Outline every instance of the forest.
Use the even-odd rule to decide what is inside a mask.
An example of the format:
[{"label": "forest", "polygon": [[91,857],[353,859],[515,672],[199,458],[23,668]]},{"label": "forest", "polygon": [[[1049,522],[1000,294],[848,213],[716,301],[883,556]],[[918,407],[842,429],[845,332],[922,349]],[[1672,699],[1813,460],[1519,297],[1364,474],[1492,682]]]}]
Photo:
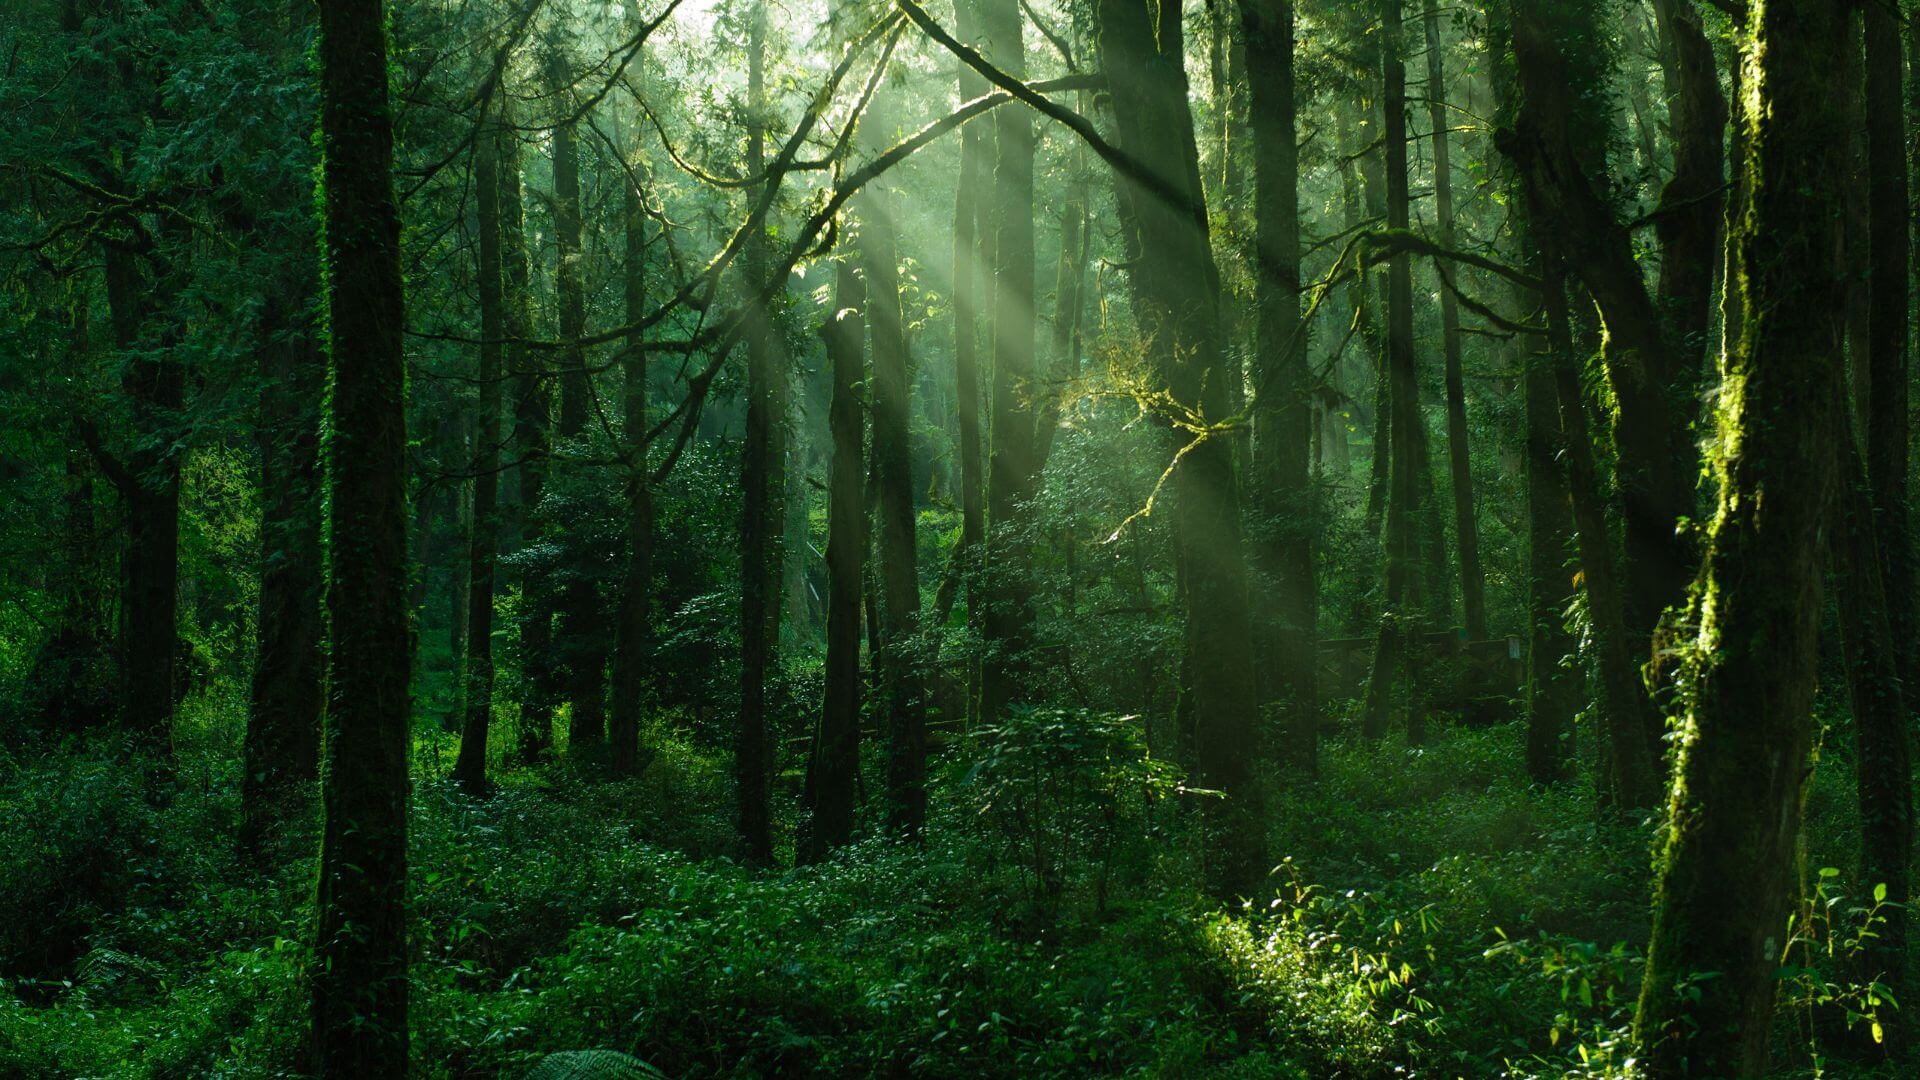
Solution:
[{"label": "forest", "polygon": [[1881,1077],[1920,1076],[1920,946],[1910,943],[1920,584],[1912,508],[1920,1],[1840,0],[8,0],[0,6],[0,1078],[629,1079],[656,1077]]}]

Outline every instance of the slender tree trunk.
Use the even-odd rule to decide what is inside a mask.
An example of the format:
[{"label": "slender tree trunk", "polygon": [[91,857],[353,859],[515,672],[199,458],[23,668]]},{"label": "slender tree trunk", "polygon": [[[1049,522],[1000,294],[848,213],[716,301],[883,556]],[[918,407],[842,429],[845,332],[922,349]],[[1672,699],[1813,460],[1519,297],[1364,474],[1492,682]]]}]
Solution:
[{"label": "slender tree trunk", "polygon": [[500,233],[500,144],[507,135],[485,130],[479,136],[475,158],[474,179],[478,221],[477,264],[481,335],[478,370],[479,404],[473,460],[474,483],[468,569],[469,590],[468,624],[463,683],[463,726],[453,777],[468,791],[477,793],[485,790],[494,675],[492,649],[493,601],[497,547],[497,475],[501,437],[503,339],[505,330]]},{"label": "slender tree trunk", "polygon": [[407,610],[405,377],[399,216],[391,185],[393,151],[384,6],[379,0],[336,0],[320,7],[318,56],[331,365],[327,459],[330,515],[328,593],[330,638],[323,832],[316,911],[315,963],[311,966],[314,1073],[322,1078],[404,1076],[408,1059],[406,931],[409,684],[410,651]]},{"label": "slender tree trunk", "polygon": [[[981,714],[989,723],[999,719],[1011,703],[1023,695],[1029,677],[1032,624],[1031,544],[1026,509],[1037,482],[1035,449],[1036,301],[1033,170],[1035,134],[1029,109],[1000,109],[994,113],[995,158],[991,220],[994,233],[993,283],[992,448],[988,471],[988,537]],[[1024,79],[1026,67],[1022,19],[1017,0],[980,0],[981,27],[988,57],[1002,70]]]},{"label": "slender tree trunk", "polygon": [[[614,776],[635,776],[646,764],[641,760],[639,731],[651,656],[651,598],[654,546],[654,512],[645,438],[649,413],[648,358],[642,331],[627,336],[623,361],[623,426],[627,458],[627,552],[615,629],[615,646],[611,665],[610,766]],[[624,312],[628,324],[636,324],[647,314],[645,193],[639,186],[644,164],[635,163],[635,177],[623,180],[624,259],[622,273]],[[633,78],[638,78],[639,60],[633,63]]]},{"label": "slender tree trunk", "polygon": [[[1381,623],[1364,704],[1363,732],[1374,739],[1386,734],[1394,676],[1404,662],[1409,668],[1408,684],[1417,696],[1419,688],[1411,670],[1422,636],[1420,612],[1421,578],[1417,524],[1420,496],[1420,460],[1426,445],[1420,419],[1413,339],[1412,290],[1410,256],[1400,252],[1389,260],[1386,353],[1388,433],[1391,450],[1385,510],[1386,575]],[[1381,0],[1385,162],[1386,213],[1388,229],[1407,229],[1409,221],[1404,42],[1401,0]],[[1409,703],[1408,724],[1410,741],[1423,729],[1422,705],[1416,701]]]},{"label": "slender tree trunk", "polygon": [[[519,541],[523,547],[540,542],[549,531],[541,508],[551,451],[552,396],[543,371],[544,357],[534,355],[523,343],[529,335],[529,264],[525,235],[518,141],[504,137],[500,149],[500,231],[507,370],[513,375],[515,392],[513,442],[517,459]],[[539,760],[551,753],[553,732],[552,588],[544,569],[528,568],[520,572],[519,656],[523,690],[517,729],[518,752],[524,761]],[[511,126],[511,114],[503,109],[502,126]]]},{"label": "slender tree trunk", "polygon": [[1621,814],[1651,805],[1658,796],[1660,750],[1652,733],[1660,727],[1639,672],[1626,622],[1625,603],[1601,495],[1567,302],[1565,277],[1555,244],[1545,236],[1535,233],[1542,250],[1550,348],[1554,355],[1553,380],[1563,434],[1567,483],[1582,586],[1586,598],[1601,691],[1602,807]]},{"label": "slender tree trunk", "polygon": [[[1225,418],[1228,409],[1220,335],[1218,274],[1212,256],[1182,53],[1179,5],[1161,5],[1157,14],[1141,0],[1096,0],[1094,19],[1104,69],[1134,74],[1110,87],[1117,143],[1176,199],[1165,199],[1131,177],[1121,176],[1117,185],[1137,235],[1140,257],[1131,270],[1142,326],[1153,345],[1153,358],[1177,403],[1210,418]],[[1264,817],[1250,762],[1256,746],[1256,710],[1247,576],[1231,440],[1214,435],[1187,449],[1174,475],[1175,547],[1181,586],[1198,770],[1202,783],[1227,794],[1223,800],[1208,800],[1206,858],[1209,888],[1217,896],[1249,895],[1261,886],[1266,868]]]},{"label": "slender tree trunk", "polygon": [[[581,197],[576,136],[573,123],[561,123],[552,131],[553,212],[557,255],[555,283],[559,338],[563,344],[555,359],[561,370],[558,433],[563,440],[583,438],[591,409],[592,388],[583,349],[577,344],[585,332]],[[559,617],[553,646],[569,709],[569,753],[594,752],[605,743],[606,643],[600,631],[602,618],[597,588],[585,574],[573,573],[559,596]],[[549,82],[567,103],[573,78],[564,56],[556,51],[549,59]],[[589,557],[578,542],[569,542],[563,557],[580,564]]]},{"label": "slender tree trunk", "polygon": [[1314,682],[1317,605],[1313,544],[1316,517],[1310,473],[1312,377],[1301,310],[1299,185],[1294,70],[1294,13],[1292,0],[1241,0],[1240,12],[1249,86],[1254,195],[1256,337],[1250,503],[1255,517],[1250,548],[1264,594],[1255,623],[1257,670],[1266,673],[1259,688],[1261,707],[1279,712],[1278,758],[1311,774],[1316,765],[1318,721]]},{"label": "slender tree trunk", "polygon": [[[1462,342],[1457,305],[1452,289],[1442,288],[1440,298],[1446,406],[1446,429],[1462,606],[1469,640],[1486,640],[1488,633],[1483,575],[1481,571],[1462,364]],[[1427,92],[1434,159],[1436,224],[1441,245],[1454,247],[1454,213],[1451,181],[1449,128],[1453,123],[1447,107],[1444,65],[1437,0],[1423,0],[1427,64]],[[1454,273],[1443,266],[1441,273]]]},{"label": "slender tree trunk", "polygon": [[1634,1039],[1649,1076],[1761,1076],[1766,1068],[1778,969],[1796,895],[1796,862],[1809,760],[1822,602],[1821,540],[1835,479],[1834,442],[1846,436],[1832,366],[1840,348],[1843,290],[1830,260],[1838,198],[1830,185],[1800,183],[1796,178],[1839,174],[1847,137],[1830,122],[1848,21],[1844,6],[1818,0],[1770,0],[1751,9],[1747,206],[1736,231],[1735,286],[1745,309],[1745,334],[1724,362],[1719,444],[1739,450],[1715,459],[1721,493],[1702,572],[1699,631],[1672,788],[1669,834],[1657,861],[1654,924]]},{"label": "slender tree trunk", "polygon": [[[766,684],[777,644],[779,607],[778,603],[780,464],[776,459],[776,384],[781,375],[766,311],[756,306],[747,335],[747,414],[742,466],[743,501],[740,534],[742,569],[742,625],[741,706],[735,746],[735,769],[738,792],[738,827],[748,860],[764,863],[772,859],[770,789],[772,766],[767,721]],[[766,27],[765,2],[755,4],[751,17],[749,47],[749,109],[746,164],[750,176],[764,172],[764,62]],[[743,251],[743,269],[749,290],[762,288],[767,274],[764,235],[754,235]]]},{"label": "slender tree trunk", "polygon": [[831,370],[832,388],[829,418],[833,447],[829,487],[827,568],[829,583],[824,707],[808,765],[806,791],[810,820],[801,840],[800,861],[815,862],[852,839],[856,810],[862,689],[860,661],[863,583],[868,543],[865,480],[866,455],[860,384],[864,381],[863,345],[866,280],[844,261],[837,271],[833,309],[822,331]]},{"label": "slender tree trunk", "polygon": [[880,590],[881,668],[888,708],[888,824],[896,836],[916,836],[925,824],[925,701],[914,653],[920,606],[917,571],[909,417],[908,343],[901,313],[896,243],[889,194],[884,188],[870,193],[863,203],[861,258],[869,291],[867,307],[873,354],[872,388],[873,434],[871,450],[874,473]]}]

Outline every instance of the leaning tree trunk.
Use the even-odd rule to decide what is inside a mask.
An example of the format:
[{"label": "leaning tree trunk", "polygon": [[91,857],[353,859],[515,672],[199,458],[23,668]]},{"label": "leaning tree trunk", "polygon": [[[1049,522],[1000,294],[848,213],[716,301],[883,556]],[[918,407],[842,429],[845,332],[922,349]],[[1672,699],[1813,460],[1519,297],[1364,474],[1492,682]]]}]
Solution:
[{"label": "leaning tree trunk", "polygon": [[1669,833],[1657,860],[1654,925],[1633,1039],[1650,1076],[1759,1076],[1765,1072],[1779,967],[1796,895],[1796,862],[1809,761],[1822,603],[1821,549],[1836,472],[1833,444],[1847,436],[1831,366],[1839,352],[1844,291],[1831,256],[1838,197],[1829,185],[1801,181],[1840,173],[1847,134],[1830,123],[1847,22],[1845,6],[1821,0],[1768,0],[1750,10],[1746,208],[1736,229],[1735,286],[1745,308],[1744,336],[1724,361],[1716,472],[1721,492],[1700,580],[1699,627],[1671,794]]},{"label": "leaning tree trunk", "polygon": [[1299,185],[1294,72],[1294,12],[1292,0],[1242,0],[1240,11],[1249,86],[1254,195],[1256,348],[1254,358],[1253,436],[1249,502],[1253,508],[1251,554],[1265,595],[1255,625],[1258,669],[1266,673],[1259,688],[1261,708],[1278,712],[1277,757],[1310,773],[1316,768],[1318,723],[1314,679],[1317,603],[1313,546],[1315,511],[1310,473],[1312,377],[1301,310]]},{"label": "leaning tree trunk", "polygon": [[391,182],[393,150],[384,5],[380,0],[335,0],[320,7],[318,56],[331,372],[327,480],[329,492],[328,609],[330,618],[329,679],[315,955],[311,970],[314,1073],[322,1078],[402,1077],[408,1066],[406,938],[409,668],[404,327],[399,217]]}]

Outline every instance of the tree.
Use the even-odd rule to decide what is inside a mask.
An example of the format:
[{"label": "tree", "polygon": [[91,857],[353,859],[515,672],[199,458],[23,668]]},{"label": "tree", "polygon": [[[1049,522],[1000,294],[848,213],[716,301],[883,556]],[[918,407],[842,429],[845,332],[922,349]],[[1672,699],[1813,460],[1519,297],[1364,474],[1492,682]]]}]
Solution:
[{"label": "tree", "polygon": [[323,793],[324,827],[320,859],[312,1001],[314,1066],[320,1077],[402,1076],[408,1067],[406,940],[409,667],[406,552],[404,304],[399,252],[399,213],[392,189],[393,131],[388,89],[385,9],[381,0],[341,0],[321,6],[319,21],[320,138],[330,370],[327,481],[329,493],[328,608],[331,626]]},{"label": "tree", "polygon": [[1736,260],[1731,281],[1744,313],[1742,338],[1725,360],[1713,467],[1721,489],[1700,579],[1699,629],[1690,660],[1691,700],[1681,721],[1667,832],[1657,856],[1654,925],[1635,1029],[1637,1051],[1652,1076],[1763,1074],[1780,959],[1796,895],[1795,868],[1810,747],[1822,587],[1821,540],[1836,476],[1834,444],[1845,437],[1832,363],[1841,337],[1842,285],[1829,256],[1839,208],[1831,186],[1797,183],[1792,177],[1839,175],[1846,137],[1829,122],[1848,24],[1844,7],[1812,0],[1771,0],[1751,10],[1744,212],[1735,231]]},{"label": "tree", "polygon": [[1250,547],[1266,593],[1256,625],[1259,667],[1268,673],[1259,691],[1262,708],[1280,710],[1285,728],[1280,757],[1311,772],[1315,765],[1318,722],[1314,680],[1317,609],[1313,544],[1315,520],[1309,462],[1312,427],[1309,395],[1312,389],[1305,325],[1301,317],[1299,190],[1294,67],[1294,14],[1292,0],[1247,0],[1241,4],[1253,161],[1255,253],[1254,300],[1257,344],[1254,355],[1253,447],[1248,504],[1256,517]]},{"label": "tree", "polygon": [[[1116,188],[1140,256],[1129,269],[1137,313],[1151,346],[1150,362],[1184,415],[1204,422],[1225,420],[1227,401],[1220,336],[1218,272],[1212,257],[1184,66],[1177,4],[1153,10],[1140,0],[1098,0],[1094,12],[1098,49],[1104,68],[1133,75],[1110,86],[1117,147],[1133,167],[1116,174]],[[1255,699],[1247,576],[1230,440],[1210,432],[1168,441],[1179,458],[1174,476],[1176,505],[1175,546],[1181,580],[1185,651],[1194,720],[1195,756],[1201,781],[1227,797],[1208,806],[1207,864],[1210,888],[1219,896],[1249,895],[1262,884],[1266,863],[1260,796],[1249,762],[1255,746]]]}]

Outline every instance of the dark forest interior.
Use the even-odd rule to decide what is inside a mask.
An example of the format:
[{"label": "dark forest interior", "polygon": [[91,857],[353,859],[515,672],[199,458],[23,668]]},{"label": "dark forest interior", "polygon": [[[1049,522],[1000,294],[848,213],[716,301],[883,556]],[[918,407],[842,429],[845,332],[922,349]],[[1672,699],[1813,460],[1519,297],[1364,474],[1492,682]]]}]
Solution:
[{"label": "dark forest interior", "polygon": [[1920,1075],[1920,972],[1909,936],[1920,593],[1910,498],[1915,280],[1911,174],[1920,164],[1920,2],[1848,0],[7,0],[0,14],[0,1078],[1288,1077],[1904,1077]]}]

